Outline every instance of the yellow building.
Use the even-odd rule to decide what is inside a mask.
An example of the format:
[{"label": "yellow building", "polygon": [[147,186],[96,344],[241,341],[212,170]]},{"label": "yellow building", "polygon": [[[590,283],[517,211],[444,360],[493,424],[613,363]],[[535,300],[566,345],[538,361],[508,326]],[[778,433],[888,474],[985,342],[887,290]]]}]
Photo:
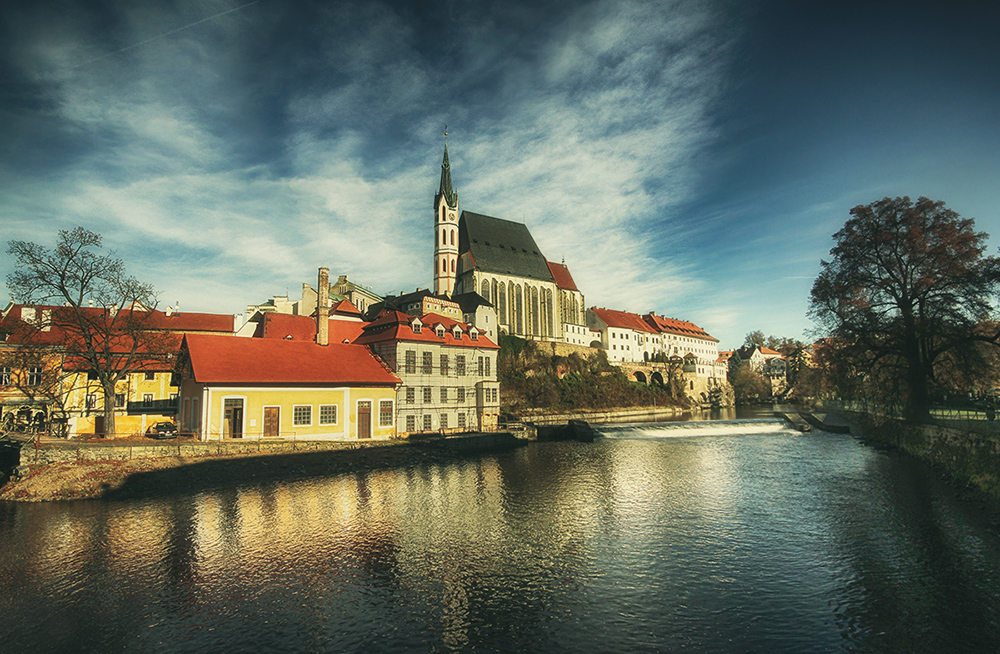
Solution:
[{"label": "yellow building", "polygon": [[182,345],[180,369],[180,432],[195,434],[201,440],[237,438],[278,438],[308,440],[388,439],[395,436],[396,388],[401,382],[367,347],[340,343],[325,345],[306,341],[244,338],[189,334]]}]

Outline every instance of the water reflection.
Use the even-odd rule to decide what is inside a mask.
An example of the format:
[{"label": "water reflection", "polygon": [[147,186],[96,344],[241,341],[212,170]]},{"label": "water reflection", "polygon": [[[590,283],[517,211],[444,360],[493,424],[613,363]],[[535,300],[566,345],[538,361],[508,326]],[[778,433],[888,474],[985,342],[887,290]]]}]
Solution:
[{"label": "water reflection", "polygon": [[380,651],[491,650],[634,651],[939,651],[955,644],[960,649],[995,650],[1000,642],[1000,557],[995,506],[961,497],[916,463],[867,449],[846,436],[780,432],[651,438],[648,427],[642,440],[610,439],[593,443],[538,443],[509,454],[407,466],[297,481],[244,485],[166,499],[0,507],[0,611],[0,642],[31,651]]}]

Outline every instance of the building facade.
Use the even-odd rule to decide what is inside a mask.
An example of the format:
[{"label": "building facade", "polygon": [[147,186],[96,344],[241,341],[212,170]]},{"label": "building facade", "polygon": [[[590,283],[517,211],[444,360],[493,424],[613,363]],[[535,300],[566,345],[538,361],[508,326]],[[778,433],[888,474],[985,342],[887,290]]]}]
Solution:
[{"label": "building facade", "polygon": [[401,434],[424,432],[455,432],[479,430],[490,431],[498,426],[500,397],[497,369],[498,346],[475,327],[437,314],[414,316],[398,311],[386,310],[368,326],[356,343],[369,345],[402,381],[396,395],[397,415],[397,431]]},{"label": "building facade", "polygon": [[182,345],[180,368],[181,405],[178,425],[182,432],[193,434],[201,440],[238,439],[365,440],[395,437],[396,388],[401,381],[365,347],[356,345],[262,338],[242,338],[189,334]]}]

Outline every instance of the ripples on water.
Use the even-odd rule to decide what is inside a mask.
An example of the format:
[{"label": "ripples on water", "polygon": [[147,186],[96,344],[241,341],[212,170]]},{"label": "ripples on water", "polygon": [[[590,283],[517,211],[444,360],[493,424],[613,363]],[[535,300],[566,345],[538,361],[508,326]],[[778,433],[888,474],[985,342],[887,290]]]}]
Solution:
[{"label": "ripples on water", "polygon": [[515,651],[872,652],[1000,651],[1000,543],[996,505],[960,494],[912,460],[868,449],[846,435],[790,432],[774,421],[737,421],[697,427],[680,423],[604,428],[606,437],[594,443],[536,443],[509,454],[306,480],[243,486],[164,499],[0,506],[0,642],[4,651],[135,652]]}]

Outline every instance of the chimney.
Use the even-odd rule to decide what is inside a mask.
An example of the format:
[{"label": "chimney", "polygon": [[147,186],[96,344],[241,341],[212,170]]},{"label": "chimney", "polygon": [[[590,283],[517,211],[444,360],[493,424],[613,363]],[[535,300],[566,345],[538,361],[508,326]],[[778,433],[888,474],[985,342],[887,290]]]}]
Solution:
[{"label": "chimney", "polygon": [[316,342],[320,345],[324,346],[328,345],[328,340],[329,322],[328,318],[329,310],[328,304],[329,290],[329,269],[326,267],[320,267],[318,277],[318,290],[316,320],[317,320],[317,331]]}]

